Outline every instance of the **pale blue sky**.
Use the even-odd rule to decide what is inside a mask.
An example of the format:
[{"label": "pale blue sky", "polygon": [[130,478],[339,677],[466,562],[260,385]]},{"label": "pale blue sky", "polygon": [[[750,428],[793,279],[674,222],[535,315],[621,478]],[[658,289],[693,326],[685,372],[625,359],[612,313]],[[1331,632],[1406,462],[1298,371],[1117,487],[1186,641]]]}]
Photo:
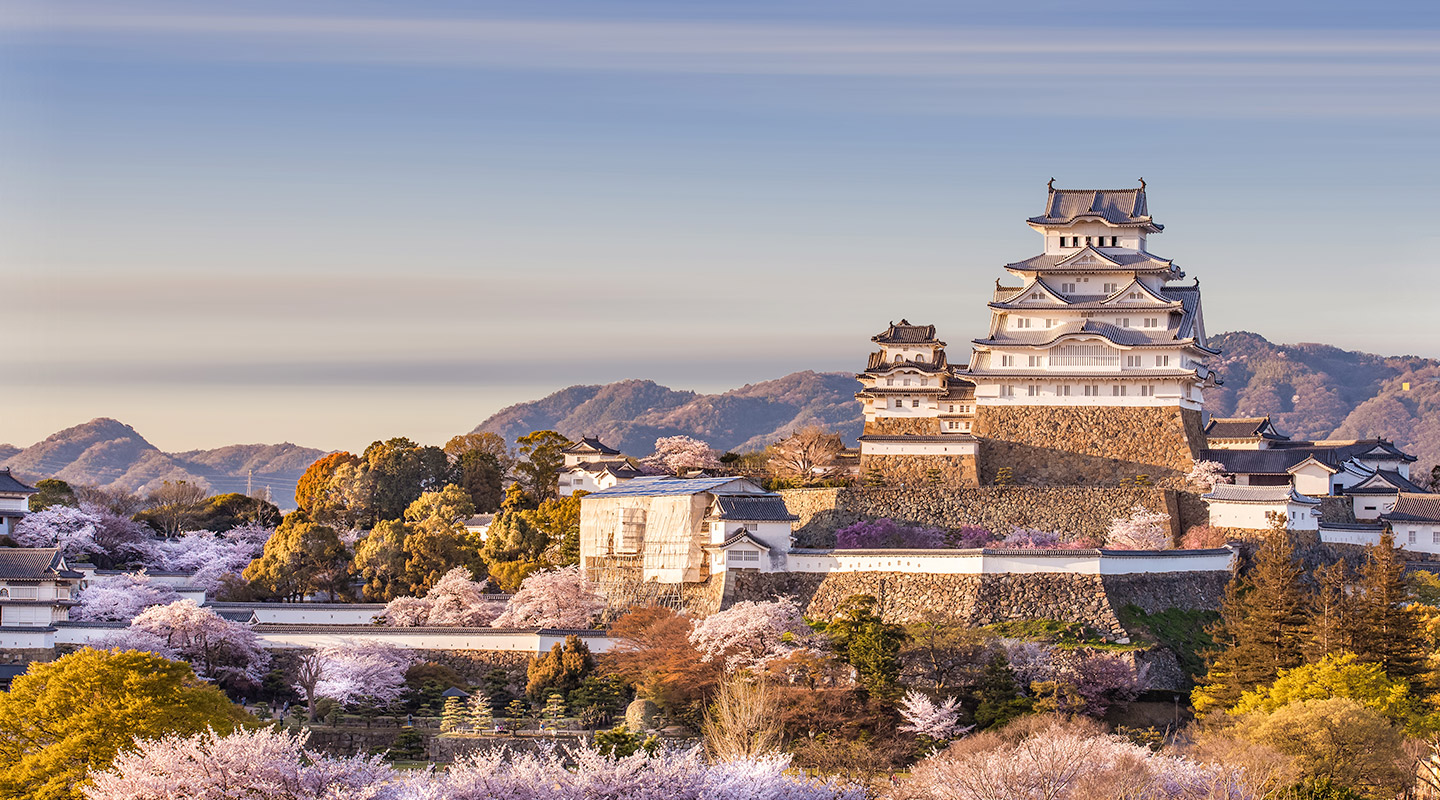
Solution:
[{"label": "pale blue sky", "polygon": [[190,2],[69,3],[0,3],[0,264],[5,276],[8,377],[0,401],[0,440],[27,445],[55,429],[101,415],[124,419],[166,450],[279,439],[342,449],[400,433],[433,443],[470,428],[499,407],[576,383],[647,377],[678,388],[716,391],[802,369],[849,370],[862,364],[870,335],[902,316],[939,325],[958,361],[986,322],[985,300],[1002,264],[1039,252],[1024,218],[1040,212],[1048,177],[1064,187],[1125,187],[1147,178],[1152,212],[1168,229],[1150,247],[1202,279],[1210,330],[1251,329],[1279,342],[1322,341],[1348,348],[1438,357],[1440,174],[1440,15],[1433,3],[1154,3],[728,2],[724,3]]}]

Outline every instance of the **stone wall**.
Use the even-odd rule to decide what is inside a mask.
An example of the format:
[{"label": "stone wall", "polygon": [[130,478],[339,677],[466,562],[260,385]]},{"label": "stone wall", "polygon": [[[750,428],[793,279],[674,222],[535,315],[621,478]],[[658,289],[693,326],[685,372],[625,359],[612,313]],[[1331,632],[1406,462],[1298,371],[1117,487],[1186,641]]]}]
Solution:
[{"label": "stone wall", "polygon": [[933,612],[945,613],[963,624],[976,626],[1014,620],[1046,619],[1081,622],[1112,638],[1128,636],[1116,611],[1131,603],[1152,614],[1170,608],[1217,610],[1229,572],[1204,572],[1114,576],[1055,573],[1020,573],[969,575],[886,572],[804,573],[742,573],[733,574],[725,605],[747,600],[762,601],[789,595],[803,607],[806,615],[829,620],[847,597],[864,593],[876,597],[880,614],[888,621],[906,623]]},{"label": "stone wall", "polygon": [[833,548],[836,530],[865,519],[888,518],[911,524],[952,529],[974,524],[1004,534],[1016,527],[1033,527],[1058,532],[1070,537],[1102,538],[1114,518],[1126,515],[1135,505],[1170,514],[1172,531],[1177,537],[1191,526],[1208,522],[1208,510],[1196,494],[1167,489],[1122,487],[931,487],[919,488],[841,488],[785,490],[781,492],[789,510],[800,518],[795,527],[795,546],[805,548]]},{"label": "stone wall", "polygon": [[1112,485],[1144,473],[1157,482],[1177,479],[1189,471],[1204,441],[1198,412],[1176,407],[1036,406],[981,406],[977,410],[974,433],[980,440],[980,482],[992,483],[999,468],[1009,467],[1016,483],[1045,486]]},{"label": "stone wall", "polygon": [[863,453],[860,462],[861,475],[868,481],[874,471],[878,471],[888,486],[929,487],[935,486],[952,487],[978,486],[977,460],[974,455],[880,455]]},{"label": "stone wall", "polygon": [[607,623],[632,608],[654,606],[668,607],[693,616],[706,616],[719,610],[724,591],[723,578],[712,576],[696,583],[668,584],[640,579],[643,573],[638,556],[607,556],[587,559],[587,578],[604,593],[607,600],[605,619]]},{"label": "stone wall", "polygon": [[1352,498],[1348,496],[1326,496],[1320,498],[1320,518],[1322,522],[1343,524],[1357,522],[1353,510]]},{"label": "stone wall", "polygon": [[940,421],[937,417],[915,418],[904,418],[880,417],[864,422],[863,434],[868,435],[940,435],[942,431],[940,425]]}]

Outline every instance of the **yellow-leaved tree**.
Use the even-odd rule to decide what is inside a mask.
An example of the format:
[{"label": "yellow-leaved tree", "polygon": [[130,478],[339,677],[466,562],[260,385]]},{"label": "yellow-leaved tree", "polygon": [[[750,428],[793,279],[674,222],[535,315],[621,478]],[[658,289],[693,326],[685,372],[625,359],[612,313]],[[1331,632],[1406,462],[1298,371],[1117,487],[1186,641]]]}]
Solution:
[{"label": "yellow-leaved tree", "polygon": [[33,663],[25,674],[14,679],[10,692],[0,694],[0,797],[16,800],[69,800],[81,798],[80,790],[91,774],[108,768],[119,750],[142,738],[156,738],[173,733],[187,735],[213,728],[222,734],[234,730],[247,716],[217,689],[198,680],[189,665],[142,652],[84,649],[49,663]]}]

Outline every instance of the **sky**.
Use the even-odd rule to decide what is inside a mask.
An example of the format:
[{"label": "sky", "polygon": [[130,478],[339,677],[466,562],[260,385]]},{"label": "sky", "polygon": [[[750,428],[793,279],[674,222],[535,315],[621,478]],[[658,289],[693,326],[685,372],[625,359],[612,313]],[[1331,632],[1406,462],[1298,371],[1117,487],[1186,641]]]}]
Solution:
[{"label": "sky", "polygon": [[22,446],[99,415],[122,419],[166,451],[277,441],[352,451],[396,434],[438,444],[503,408],[571,385],[644,377],[672,387],[716,392],[800,370],[858,370],[874,334],[896,319],[936,324],[958,362],[987,325],[986,300],[1004,265],[1039,253],[1040,238],[1023,220],[1042,211],[1047,179],[1064,188],[1126,188],[1146,179],[1151,214],[1167,228],[1149,247],[1201,279],[1208,330],[1251,330],[1279,343],[1322,342],[1370,352],[1440,357],[1440,8],[1433,3],[1229,2],[986,3],[817,1],[344,2],[89,2],[2,0],[0,18],[0,317],[5,339],[0,439]]}]

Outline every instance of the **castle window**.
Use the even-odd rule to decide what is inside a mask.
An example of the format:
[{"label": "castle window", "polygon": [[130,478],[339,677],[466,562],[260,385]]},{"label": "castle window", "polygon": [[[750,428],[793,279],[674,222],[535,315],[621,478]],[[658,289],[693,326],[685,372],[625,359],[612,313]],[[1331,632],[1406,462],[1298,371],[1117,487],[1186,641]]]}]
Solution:
[{"label": "castle window", "polygon": [[1097,385],[1085,385],[1084,388],[1083,394],[1088,397],[1095,397],[1100,395],[1099,386]]},{"label": "castle window", "polygon": [[1012,385],[1004,385],[1000,387],[1000,397],[1015,397],[1015,387]]},{"label": "castle window", "polygon": [[906,378],[902,379],[902,385],[905,386],[909,386],[910,384],[910,380],[909,378]]},{"label": "castle window", "polygon": [[1034,300],[1039,299],[1040,296],[1039,293],[1032,293],[1028,298]]},{"label": "castle window", "polygon": [[1154,396],[1154,385],[1142,385],[1140,388],[1140,396]]},{"label": "castle window", "polygon": [[948,407],[949,414],[950,413],[955,413],[956,411],[956,406],[952,404]]},{"label": "castle window", "polygon": [[1001,355],[1001,366],[1005,367],[1009,367],[1014,366],[1014,355]]},{"label": "castle window", "polygon": [[920,400],[918,399],[914,399],[911,401],[912,407],[918,408],[920,404]]},{"label": "castle window", "polygon": [[894,378],[887,378],[886,381],[886,385],[889,386],[893,386],[894,384]]},{"label": "castle window", "polygon": [[1086,238],[1085,236],[1085,245],[1089,247],[1092,243],[1092,237],[1087,236]]},{"label": "castle window", "polygon": [[894,401],[894,408],[903,408],[904,402],[902,398],[896,398]]},{"label": "castle window", "polygon": [[1126,396],[1128,387],[1124,385],[1116,385],[1112,387],[1112,396]]},{"label": "castle window", "polygon": [[1120,318],[1118,321],[1119,326],[1125,328],[1130,328],[1130,318]]},{"label": "castle window", "polygon": [[1440,544],[1440,530],[1432,531],[1432,544]]},{"label": "castle window", "polygon": [[1030,355],[1028,358],[1028,366],[1033,367],[1038,367],[1042,366],[1042,357],[1037,355]]},{"label": "castle window", "polygon": [[926,359],[923,354],[917,354],[915,360],[918,363],[925,363]]},{"label": "castle window", "polygon": [[1156,367],[1162,367],[1169,366],[1170,360],[1170,356],[1166,355],[1158,355],[1155,357]]},{"label": "castle window", "polygon": [[1031,320],[1028,318],[1016,318],[1014,328],[1031,328]]},{"label": "castle window", "polygon": [[1158,318],[1145,318],[1144,323],[1144,327],[1149,328],[1153,328],[1158,327]]},{"label": "castle window", "polygon": [[1408,533],[1408,543],[1412,545],[1417,543],[1417,531],[1411,530]]},{"label": "castle window", "polygon": [[1057,385],[1057,396],[1070,396],[1070,385]]},{"label": "castle window", "polygon": [[894,355],[893,361],[897,363],[902,361],[902,355],[898,353]]},{"label": "castle window", "polygon": [[1047,318],[1045,321],[1045,327],[1050,328],[1055,327],[1057,323],[1057,320]]},{"label": "castle window", "polygon": [[956,421],[948,421],[947,424],[947,428],[951,430],[959,430],[959,423]]},{"label": "castle window", "polygon": [[1062,292],[1068,293],[1072,293],[1076,292],[1076,283],[1062,283]]},{"label": "castle window", "polygon": [[1138,367],[1142,366],[1142,357],[1137,355],[1126,356],[1126,367]]},{"label": "castle window", "polygon": [[1114,283],[1105,283],[1104,285],[1103,292],[1108,295],[1112,294],[1118,290],[1118,284]]},{"label": "castle window", "polygon": [[1028,396],[1034,397],[1040,395],[1040,386],[1032,384],[1027,386],[1027,390]]}]

